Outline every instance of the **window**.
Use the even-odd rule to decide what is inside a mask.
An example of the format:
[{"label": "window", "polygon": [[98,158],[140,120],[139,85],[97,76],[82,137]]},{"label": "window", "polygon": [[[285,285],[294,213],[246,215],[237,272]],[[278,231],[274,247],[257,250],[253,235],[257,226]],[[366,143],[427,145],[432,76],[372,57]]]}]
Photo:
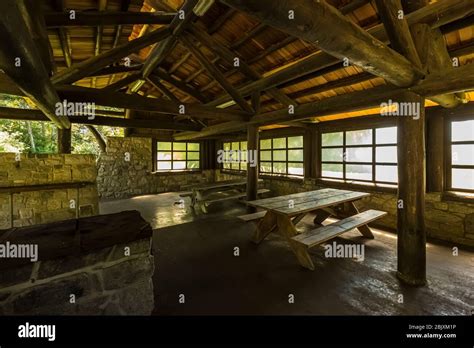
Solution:
[{"label": "window", "polygon": [[366,182],[386,184],[392,185],[398,182],[397,163],[397,127],[387,127],[383,128],[378,128],[322,133],[321,140],[321,177],[353,182]]},{"label": "window", "polygon": [[223,169],[231,171],[242,171],[240,172],[246,171],[247,167],[247,141],[236,141],[234,142],[224,142],[223,144],[224,156]]},{"label": "window", "polygon": [[450,146],[448,157],[450,157],[450,165],[448,169],[448,189],[456,191],[465,191],[474,192],[474,120],[469,120],[451,121]]},{"label": "window", "polygon": [[291,176],[300,177],[304,176],[303,155],[303,136],[293,136],[291,137],[285,137],[269,139],[264,139],[260,141],[260,173],[263,174],[268,175]]},{"label": "window", "polygon": [[196,170],[200,169],[200,143],[182,142],[167,142],[157,141],[157,158],[156,171],[173,171]]}]

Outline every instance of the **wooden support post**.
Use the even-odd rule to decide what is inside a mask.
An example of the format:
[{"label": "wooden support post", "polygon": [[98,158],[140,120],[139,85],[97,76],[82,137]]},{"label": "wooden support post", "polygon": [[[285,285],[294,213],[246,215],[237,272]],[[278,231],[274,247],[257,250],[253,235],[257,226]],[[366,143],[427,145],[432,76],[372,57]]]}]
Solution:
[{"label": "wooden support post", "polygon": [[427,134],[426,138],[427,144],[427,192],[442,192],[444,185],[444,138],[445,134],[444,129],[444,116],[440,113],[430,113],[428,108],[427,113]]},{"label": "wooden support post", "polygon": [[307,177],[311,177],[311,170],[313,159],[313,149],[314,151],[312,144],[312,133],[311,129],[307,129],[304,133],[303,140],[303,145],[304,172],[304,176]]},{"label": "wooden support post", "polygon": [[321,134],[318,127],[316,125],[310,128],[311,134],[311,142],[312,156],[312,160],[310,176],[313,178],[321,178],[321,167],[320,163],[321,151]]},{"label": "wooden support post", "polygon": [[425,122],[424,98],[411,93],[407,93],[400,102],[411,103],[420,107],[420,112],[417,119],[407,116],[400,116],[398,120],[398,199],[397,204],[398,210],[397,219],[398,241],[398,278],[409,285],[424,285],[426,281],[426,238],[424,221],[425,215],[425,136],[424,132]]},{"label": "wooden support post", "polygon": [[70,154],[71,152],[71,128],[67,129],[62,129],[58,128],[57,130],[58,144],[58,153],[63,154]]},{"label": "wooden support post", "polygon": [[[248,151],[247,176],[247,201],[257,200],[258,184],[258,176],[259,164],[257,160],[258,156],[259,148],[259,141],[258,126],[250,125],[247,129],[247,147]],[[249,207],[249,212],[255,212],[255,208]],[[251,163],[250,159],[254,159],[254,163]]]}]

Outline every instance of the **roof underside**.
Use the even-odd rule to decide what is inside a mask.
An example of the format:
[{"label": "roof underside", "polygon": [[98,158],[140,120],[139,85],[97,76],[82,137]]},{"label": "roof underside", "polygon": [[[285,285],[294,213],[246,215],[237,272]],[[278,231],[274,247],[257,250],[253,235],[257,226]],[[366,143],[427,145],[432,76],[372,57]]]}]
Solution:
[{"label": "roof underside", "polygon": [[[316,46],[261,23],[246,13],[233,10],[217,0],[205,14],[197,20],[194,24],[208,33],[222,45],[230,49],[260,75],[266,77],[318,51]],[[342,63],[329,69],[325,69],[315,76],[311,74],[279,86],[279,90],[299,104],[323,100],[323,99],[356,91],[367,90],[386,83],[382,78],[371,75],[356,66],[343,67]],[[195,103],[210,102],[228,94],[207,71],[190,51],[179,41],[160,65],[168,74],[195,90],[204,100],[199,100],[164,80],[160,82],[166,87],[183,103]],[[164,25],[146,25],[105,25],[100,28],[92,26],[67,27],[68,38],[73,65],[164,26]],[[179,0],[63,0],[63,9],[81,11],[98,10],[139,12],[152,12],[156,11],[174,13],[180,9],[185,1]],[[474,24],[466,27],[442,30],[447,48],[451,55],[458,57],[460,65],[470,64],[474,59],[474,52],[471,48],[474,44]],[[327,0],[330,4],[346,13],[348,19],[364,29],[368,29],[382,22],[372,1],[345,0]],[[216,55],[202,44],[200,48],[209,61],[213,62],[235,89],[252,81],[233,67],[216,59]],[[130,72],[84,78],[74,83],[80,86],[98,88],[103,88],[126,77]],[[67,68],[58,30],[54,28],[48,28],[48,35],[52,48],[57,70],[60,71]],[[266,94],[261,94],[261,113],[280,109],[285,106]],[[167,98],[161,91],[149,82],[145,82],[139,89],[137,93],[148,97]],[[141,64],[146,61],[153,46],[149,46],[130,56],[133,64]],[[337,114],[319,119],[320,121],[368,114],[363,112]],[[56,0],[45,0],[43,4],[45,12],[58,11]],[[474,92],[469,92],[465,98],[474,102]],[[362,4],[347,11],[347,7],[355,3]],[[225,107],[239,109],[231,103]],[[131,84],[120,92],[128,92]],[[208,125],[221,122],[209,120]],[[437,105],[433,102],[427,101],[427,105]],[[123,60],[113,65],[124,64]],[[97,38],[99,29],[102,34]],[[352,75],[354,83],[350,84]]]}]

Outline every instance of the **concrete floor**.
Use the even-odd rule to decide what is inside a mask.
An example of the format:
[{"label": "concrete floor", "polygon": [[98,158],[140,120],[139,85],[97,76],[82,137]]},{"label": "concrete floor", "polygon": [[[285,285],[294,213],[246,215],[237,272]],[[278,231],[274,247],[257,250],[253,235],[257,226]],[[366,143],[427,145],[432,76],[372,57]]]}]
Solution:
[{"label": "concrete floor", "polygon": [[[101,214],[137,209],[155,230],[153,242],[156,266],[154,278],[156,315],[430,315],[470,315],[474,308],[474,253],[461,248],[458,256],[453,256],[450,246],[428,244],[427,251],[428,286],[418,288],[405,287],[395,278],[396,262],[396,235],[375,229],[375,240],[366,240],[356,231],[349,232],[334,240],[338,243],[363,243],[365,247],[365,260],[361,262],[353,259],[325,259],[323,246],[314,248],[311,253],[316,266],[316,271],[306,270],[299,266],[295,257],[285,242],[278,235],[272,235],[258,246],[249,241],[254,227],[252,223],[246,224],[234,217],[245,212],[244,206],[237,202],[226,202],[210,208],[210,214],[194,214],[187,201],[186,208],[182,209],[173,203],[180,199],[176,193],[141,196],[129,199],[101,202]],[[312,217],[308,216],[297,226],[304,229],[311,227]],[[234,247],[240,248],[240,256],[234,256]],[[289,303],[289,294],[294,295],[294,303]],[[182,293],[186,303],[178,302]],[[399,303],[402,294],[403,303]]]}]

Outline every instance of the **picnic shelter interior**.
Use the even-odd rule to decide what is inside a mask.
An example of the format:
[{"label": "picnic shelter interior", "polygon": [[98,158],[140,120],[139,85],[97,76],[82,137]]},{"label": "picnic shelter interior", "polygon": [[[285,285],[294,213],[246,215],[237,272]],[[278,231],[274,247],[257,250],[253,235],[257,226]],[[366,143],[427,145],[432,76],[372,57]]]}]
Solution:
[{"label": "picnic shelter interior", "polygon": [[[56,315],[471,315],[474,310],[474,53],[474,0],[1,0],[0,5],[0,122],[18,122],[54,125],[54,150],[47,153],[0,151],[0,315]],[[75,135],[92,134],[98,154],[78,153],[74,143]],[[21,101],[21,107],[3,104],[7,97]],[[121,130],[114,137],[103,134],[104,127]],[[38,246],[36,258],[26,254]]]}]

